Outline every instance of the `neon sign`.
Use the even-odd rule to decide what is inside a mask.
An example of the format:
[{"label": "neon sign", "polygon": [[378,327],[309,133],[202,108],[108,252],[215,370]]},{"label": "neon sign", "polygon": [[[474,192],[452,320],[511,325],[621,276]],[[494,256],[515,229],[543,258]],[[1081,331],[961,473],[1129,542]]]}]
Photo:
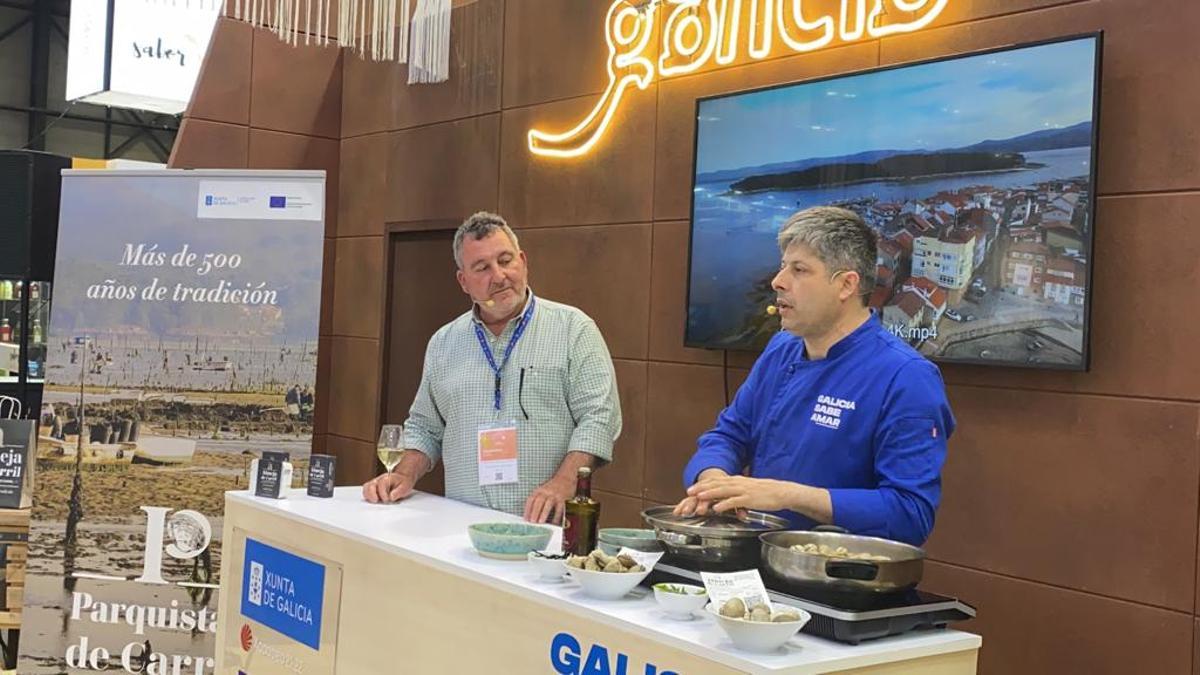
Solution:
[{"label": "neon sign", "polygon": [[[630,86],[644,90],[658,77],[669,77],[693,72],[712,62],[725,66],[737,60],[743,38],[749,60],[764,60],[771,52],[777,39],[792,52],[805,53],[828,46],[837,36],[847,43],[924,29],[940,15],[950,0],[841,0],[839,16],[805,17],[805,0],[647,0],[636,6],[629,0],[614,0],[605,18],[605,32],[609,53],[607,61],[609,84],[598,102],[583,120],[566,132],[552,133],[532,128],[528,133],[528,148],[534,154],[553,157],[571,157],[585,154],[602,138]],[[656,60],[651,44],[656,28],[659,10],[666,12]],[[891,9],[911,15],[907,21],[880,21]],[[749,20],[743,34],[741,23],[744,3],[749,5]]]}]

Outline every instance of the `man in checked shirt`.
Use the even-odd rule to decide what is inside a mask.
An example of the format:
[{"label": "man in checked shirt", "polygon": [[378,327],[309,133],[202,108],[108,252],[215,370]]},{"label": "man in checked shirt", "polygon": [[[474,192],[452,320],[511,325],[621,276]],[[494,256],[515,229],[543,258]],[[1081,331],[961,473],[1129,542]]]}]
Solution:
[{"label": "man in checked shirt", "polygon": [[459,285],[472,301],[472,308],[438,330],[428,342],[421,381],[404,427],[404,455],[395,469],[363,484],[363,495],[368,502],[396,502],[412,494],[415,482],[441,460],[445,469],[446,497],[523,516],[527,521],[561,523],[565,501],[574,494],[577,469],[611,462],[613,445],[623,426],[615,376],[609,351],[594,321],[577,308],[535,296],[528,286],[528,260],[513,231],[499,215],[480,211],[466,220],[456,231],[453,247]]}]

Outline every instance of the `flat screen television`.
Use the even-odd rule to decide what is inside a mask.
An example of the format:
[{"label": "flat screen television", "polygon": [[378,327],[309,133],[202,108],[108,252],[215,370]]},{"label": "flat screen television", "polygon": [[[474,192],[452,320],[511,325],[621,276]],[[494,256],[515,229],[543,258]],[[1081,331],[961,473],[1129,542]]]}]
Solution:
[{"label": "flat screen television", "polygon": [[770,285],[780,259],[775,235],[791,213],[815,205],[836,205],[855,210],[880,236],[875,284],[869,300],[886,326],[932,360],[1074,370],[1087,369],[1101,35],[1090,34],[824,79],[705,98],[697,100],[686,335],[687,346],[743,350],[759,350],[779,328],[778,318],[765,313],[775,294]]}]

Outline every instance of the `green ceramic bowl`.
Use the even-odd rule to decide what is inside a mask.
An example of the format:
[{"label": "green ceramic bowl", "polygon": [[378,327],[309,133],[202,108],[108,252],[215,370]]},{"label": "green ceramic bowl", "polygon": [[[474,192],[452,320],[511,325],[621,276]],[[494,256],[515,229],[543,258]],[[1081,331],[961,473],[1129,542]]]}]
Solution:
[{"label": "green ceramic bowl", "polygon": [[472,544],[481,556],[506,560],[526,560],[529,552],[545,549],[552,535],[552,530],[548,528],[524,523],[477,523],[469,526],[468,533]]},{"label": "green ceramic bowl", "polygon": [[662,544],[658,540],[654,530],[650,529],[620,528],[601,528],[597,534],[599,548],[609,555],[615,555],[624,546],[638,551],[649,552],[659,552],[663,550]]}]

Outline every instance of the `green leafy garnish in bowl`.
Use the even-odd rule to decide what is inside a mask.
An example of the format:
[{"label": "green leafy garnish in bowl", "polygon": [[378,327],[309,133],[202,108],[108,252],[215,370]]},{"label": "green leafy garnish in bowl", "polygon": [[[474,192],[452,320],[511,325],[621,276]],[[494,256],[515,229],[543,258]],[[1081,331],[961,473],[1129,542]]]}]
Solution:
[{"label": "green leafy garnish in bowl", "polygon": [[702,595],[706,594],[706,590],[702,588],[690,589],[686,587],[678,585],[666,583],[657,583],[653,587],[664,592],[687,595]]}]

